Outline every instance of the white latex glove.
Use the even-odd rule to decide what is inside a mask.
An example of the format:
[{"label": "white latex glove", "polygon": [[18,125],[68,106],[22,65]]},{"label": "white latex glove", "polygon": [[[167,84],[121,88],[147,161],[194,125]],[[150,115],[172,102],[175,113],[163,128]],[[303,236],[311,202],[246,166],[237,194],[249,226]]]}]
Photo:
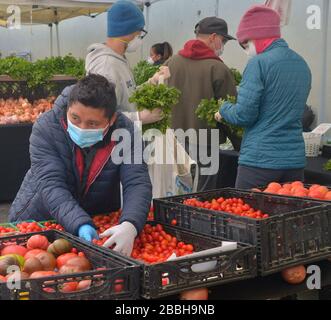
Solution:
[{"label": "white latex glove", "polygon": [[133,249],[134,241],[137,236],[137,231],[135,227],[132,223],[128,222],[124,222],[117,226],[110,228],[100,235],[100,238],[111,236],[104,244],[103,246],[108,248],[113,246],[115,244],[114,251],[118,252],[126,256],[130,257]]},{"label": "white latex glove", "polygon": [[160,78],[161,76],[163,79],[163,81],[168,79],[172,76],[171,75],[169,68],[166,66],[162,66],[161,68],[160,66],[160,71],[154,74],[154,76],[148,80],[148,83],[155,84],[159,84]]},{"label": "white latex glove", "polygon": [[218,112],[215,114],[215,119],[217,122],[221,122],[222,118],[221,114]]},{"label": "white latex glove", "polygon": [[151,111],[146,109],[140,112],[139,113],[139,118],[143,125],[154,123],[161,121],[164,117],[163,113],[161,109],[158,108]]}]

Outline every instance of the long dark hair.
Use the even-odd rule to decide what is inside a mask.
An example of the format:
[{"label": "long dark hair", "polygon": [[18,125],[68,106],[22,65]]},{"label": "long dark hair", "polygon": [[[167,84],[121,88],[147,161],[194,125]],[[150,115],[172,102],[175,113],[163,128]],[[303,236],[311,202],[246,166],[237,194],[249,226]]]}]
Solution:
[{"label": "long dark hair", "polygon": [[163,42],[165,43],[158,43],[152,46],[152,50],[158,55],[162,55],[161,56],[162,63],[168,60],[173,55],[173,51],[172,46],[167,42]]}]

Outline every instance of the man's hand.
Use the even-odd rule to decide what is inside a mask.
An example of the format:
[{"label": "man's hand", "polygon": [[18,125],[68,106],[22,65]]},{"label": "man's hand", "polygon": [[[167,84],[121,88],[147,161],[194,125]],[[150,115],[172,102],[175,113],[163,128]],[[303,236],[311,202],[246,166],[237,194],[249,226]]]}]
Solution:
[{"label": "man's hand", "polygon": [[79,229],[78,234],[80,238],[89,242],[90,242],[94,239],[98,239],[99,238],[96,230],[90,225],[82,225]]},{"label": "man's hand", "polygon": [[104,244],[103,246],[109,248],[115,245],[114,250],[126,256],[130,257],[133,249],[134,241],[137,235],[137,231],[135,227],[132,223],[128,222],[124,222],[117,226],[110,228],[100,235],[101,238],[112,236]]}]

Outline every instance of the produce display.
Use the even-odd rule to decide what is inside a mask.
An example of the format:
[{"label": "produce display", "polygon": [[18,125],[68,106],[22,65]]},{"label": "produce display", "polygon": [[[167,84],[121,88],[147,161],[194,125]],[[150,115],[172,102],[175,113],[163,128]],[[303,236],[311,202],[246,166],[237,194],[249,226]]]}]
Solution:
[{"label": "produce display", "polygon": [[62,57],[54,57],[42,59],[35,62],[30,62],[18,57],[8,57],[0,60],[0,75],[7,75],[16,80],[26,80],[29,88],[34,89],[41,87],[46,87],[51,88],[52,84],[49,82],[54,75],[63,75],[72,76],[78,78],[82,78],[85,74],[85,63],[83,59],[77,59],[70,55]]},{"label": "produce display", "polygon": [[[88,260],[83,252],[78,252],[77,248],[73,248],[71,243],[67,239],[60,238],[50,243],[46,236],[38,234],[30,237],[25,245],[18,245],[13,242],[7,243],[1,248],[0,257],[0,281],[5,282],[14,278],[14,273],[9,272],[7,267],[14,266],[19,267],[20,271],[15,271],[15,275],[20,277],[21,280],[42,278],[59,275],[64,275],[78,273],[83,273],[94,269],[92,263]],[[87,280],[72,282],[65,283],[58,288],[60,292],[70,292],[88,288]],[[52,292],[53,288],[43,288],[47,292]],[[102,270],[101,267],[95,270]]]},{"label": "produce display", "polygon": [[25,221],[23,222],[17,223],[16,226],[18,229],[20,233],[29,233],[38,232],[42,231],[42,227],[38,224],[38,222],[33,221],[31,222]]},{"label": "produce display", "polygon": [[142,262],[152,264],[157,263],[161,263],[166,261],[174,254],[178,257],[189,255],[194,252],[194,246],[191,244],[186,244],[183,242],[179,242],[177,238],[165,232],[162,225],[158,224],[154,226],[147,224],[141,233],[136,239],[134,243],[134,247],[132,253],[132,258],[142,261]]},{"label": "produce display", "polygon": [[26,99],[21,97],[18,99],[9,99],[5,100],[0,98],[0,125],[12,124],[23,123],[34,123],[41,114],[51,109],[55,100],[55,97],[51,97],[44,99],[37,100],[31,103]]},{"label": "produce display", "polygon": [[286,196],[302,197],[306,198],[310,198],[328,201],[331,201],[331,190],[327,187],[316,184],[306,188],[304,184],[300,181],[295,181],[297,182],[283,184],[275,183],[270,183],[266,189],[264,190],[257,189],[253,189],[253,191],[276,194]]},{"label": "produce display", "polygon": [[121,215],[121,211],[117,211],[109,214],[103,214],[97,215],[93,217],[93,222],[97,228],[98,235],[99,234],[100,234],[106,231],[106,230],[119,224],[119,220]]},{"label": "produce display", "polygon": [[[203,99],[196,110],[196,114],[198,118],[204,121],[208,124],[209,127],[213,128],[217,128],[217,122],[215,118],[215,114],[216,114],[225,102],[235,103],[236,102],[236,98],[234,97],[228,96],[226,100],[222,100],[213,99],[209,100],[207,99]],[[230,132],[238,137],[242,137],[244,132],[243,129],[237,126],[229,124],[223,118],[221,123],[225,125],[232,131]]]},{"label": "produce display", "polygon": [[[177,241],[177,239],[164,231],[162,225],[151,226],[150,224],[146,224],[141,234],[136,239],[134,243],[134,248],[132,254],[132,258],[148,263],[160,263],[166,261],[171,255],[176,254],[177,257],[193,253],[194,249],[193,245]],[[100,234],[112,227],[118,225],[121,213],[120,211],[105,215],[98,215],[92,218],[97,230],[98,234]],[[95,239],[92,242],[96,245],[101,246],[110,238],[108,237],[99,240]],[[177,222],[174,218],[171,223],[173,225],[177,225]],[[153,208],[151,208],[152,213]]]},{"label": "produce display", "polygon": [[175,88],[171,88],[163,84],[158,85],[150,84],[143,84],[137,89],[129,99],[130,103],[134,103],[137,105],[137,109],[141,111],[146,109],[151,111],[158,108],[162,110],[164,117],[162,120],[156,123],[145,125],[143,127],[143,132],[144,132],[150,129],[156,129],[160,131],[164,134],[171,124],[171,113],[172,107],[178,103],[180,96],[180,91]]},{"label": "produce display", "polygon": [[189,206],[211,210],[225,212],[244,217],[255,219],[265,219],[269,218],[269,215],[253,208],[248,204],[245,203],[242,199],[234,198],[229,199],[225,199],[222,197],[217,199],[213,199],[210,201],[200,201],[195,198],[188,199],[184,201],[184,204]]},{"label": "produce display", "polygon": [[133,72],[134,74],[134,78],[137,86],[139,86],[143,84],[149,80],[154,74],[160,70],[160,66],[155,66],[151,64],[150,64],[146,61],[140,61],[134,68]]},{"label": "produce display", "polygon": [[0,237],[5,235],[9,233],[15,232],[16,230],[16,229],[7,225],[0,225]]},{"label": "produce display", "polygon": [[43,223],[42,231],[43,229],[43,231],[48,230],[52,230],[65,231],[64,227],[59,224],[58,224],[53,221],[47,221]]},{"label": "produce display", "polygon": [[[167,261],[174,253],[178,257],[188,255],[194,252],[194,246],[191,244],[186,244],[177,240],[177,238],[165,232],[162,225],[151,226],[150,224],[146,224],[142,232],[136,239],[134,243],[134,246],[131,257],[142,262],[152,264],[157,263],[161,263]],[[108,237],[98,240],[93,240],[93,243],[96,245],[102,246],[110,237]]]}]

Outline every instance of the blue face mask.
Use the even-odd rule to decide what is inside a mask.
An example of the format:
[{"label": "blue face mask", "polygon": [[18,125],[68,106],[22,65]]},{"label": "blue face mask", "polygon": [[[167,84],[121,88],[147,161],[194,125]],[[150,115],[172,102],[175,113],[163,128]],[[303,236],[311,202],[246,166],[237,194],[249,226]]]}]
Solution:
[{"label": "blue face mask", "polygon": [[68,119],[67,118],[68,124],[68,128],[67,130],[71,138],[75,144],[82,148],[87,148],[92,146],[103,140],[104,136],[104,132],[107,130],[108,126],[106,128],[100,129],[82,129],[76,126]]}]

